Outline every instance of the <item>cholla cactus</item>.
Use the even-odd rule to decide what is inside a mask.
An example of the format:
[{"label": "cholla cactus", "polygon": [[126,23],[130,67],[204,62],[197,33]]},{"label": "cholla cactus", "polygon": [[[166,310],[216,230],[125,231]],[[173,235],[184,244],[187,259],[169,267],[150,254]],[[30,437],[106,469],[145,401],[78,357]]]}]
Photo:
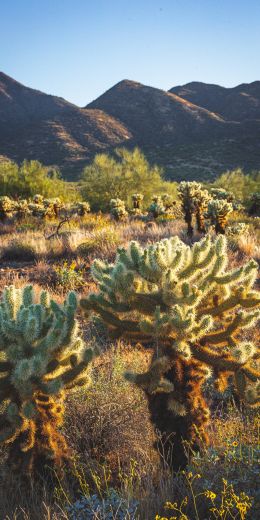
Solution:
[{"label": "cholla cactus", "polygon": [[14,209],[14,201],[12,200],[7,196],[0,196],[0,220],[4,220],[7,218],[12,216],[12,213]]},{"label": "cholla cactus", "polygon": [[14,210],[15,208],[16,215],[19,220],[23,218],[27,215],[29,215],[30,211],[29,209],[28,202],[26,199],[21,199],[15,203]]},{"label": "cholla cactus", "polygon": [[133,209],[138,211],[141,212],[141,204],[143,200],[144,196],[142,194],[138,193],[132,195],[133,207]]},{"label": "cholla cactus", "polygon": [[113,218],[118,221],[121,221],[126,219],[128,215],[128,213],[126,210],[125,206],[125,202],[118,198],[116,199],[111,199],[110,202],[110,212]]},{"label": "cholla cactus", "polygon": [[136,242],[130,242],[128,249],[119,249],[115,263],[109,264],[95,259],[92,268],[92,274],[99,287],[99,291],[80,302],[87,313],[94,311],[104,322],[113,338],[125,338],[154,348],[154,354],[149,370],[143,374],[127,374],[127,378],[144,390],[147,396],[152,419],[155,425],[165,436],[165,446],[173,441],[171,466],[176,470],[185,463],[185,454],[181,440],[188,440],[195,449],[200,438],[207,443],[206,427],[209,417],[209,411],[202,390],[205,379],[212,375],[219,390],[223,390],[231,376],[242,399],[254,406],[259,400],[259,391],[256,347],[252,342],[243,340],[243,331],[253,326],[260,314],[258,308],[260,301],[259,294],[252,289],[257,273],[257,263],[252,260],[242,267],[228,270],[227,265],[226,237],[220,236],[214,241],[208,236],[191,247],[187,246],[177,237],[163,240],[144,249]]},{"label": "cholla cactus", "polygon": [[182,209],[184,216],[185,222],[187,223],[188,231],[188,235],[191,236],[193,235],[193,231],[192,218],[194,213],[196,209],[195,202],[195,198],[201,190],[201,185],[195,181],[189,182],[183,181],[179,183],[178,192],[182,205]]},{"label": "cholla cactus", "polygon": [[77,203],[76,210],[79,216],[83,217],[88,213],[90,212],[90,206],[88,202],[84,201],[85,202],[81,202]]},{"label": "cholla cactus", "polygon": [[34,195],[33,199],[33,203],[36,204],[42,205],[43,203],[43,199],[45,198],[41,195],[39,194],[35,194],[37,195]]},{"label": "cholla cactus", "polygon": [[228,202],[233,202],[235,198],[233,194],[222,188],[211,188],[210,192],[211,192],[212,197],[215,199],[221,200],[225,200]]},{"label": "cholla cactus", "polygon": [[156,218],[160,216],[165,214],[166,209],[162,200],[161,196],[153,196],[151,205],[150,206],[148,212],[153,216],[151,217]]},{"label": "cholla cactus", "polygon": [[226,228],[226,235],[231,238],[237,238],[242,236],[243,235],[248,235],[249,231],[249,225],[244,222],[238,222]]},{"label": "cholla cactus", "polygon": [[234,194],[224,189],[220,188],[211,188],[210,192],[212,197],[215,199],[221,200],[225,200],[230,203],[231,203],[234,211],[240,211],[244,209],[244,208],[240,201],[235,198]]},{"label": "cholla cactus", "polygon": [[203,190],[202,188],[198,188],[194,197],[195,217],[196,215],[197,228],[200,233],[204,233],[206,232],[205,221],[205,215],[207,211],[209,202],[211,201],[211,196],[207,190]]},{"label": "cholla cactus", "polygon": [[19,290],[12,286],[5,288],[0,301],[0,348],[1,352],[0,373],[0,400],[1,404],[0,429],[0,442],[9,448],[8,464],[12,469],[29,474],[37,473],[44,469],[44,464],[61,466],[68,456],[68,452],[65,440],[59,430],[63,417],[63,403],[65,394],[76,386],[86,384],[88,380],[87,368],[92,357],[92,349],[86,349],[82,340],[78,334],[78,326],[75,316],[77,301],[74,293],[69,294],[63,305],[59,305],[51,300],[47,292],[42,292],[37,302],[31,285]]},{"label": "cholla cactus", "polygon": [[207,215],[210,219],[213,226],[214,224],[216,233],[225,234],[225,230],[227,223],[227,218],[229,214],[233,211],[233,207],[231,203],[228,202],[224,199],[214,199],[209,202],[208,207],[208,211]]},{"label": "cholla cactus", "polygon": [[260,192],[257,192],[251,195],[249,203],[250,203],[248,212],[249,214],[250,215],[260,217]]}]

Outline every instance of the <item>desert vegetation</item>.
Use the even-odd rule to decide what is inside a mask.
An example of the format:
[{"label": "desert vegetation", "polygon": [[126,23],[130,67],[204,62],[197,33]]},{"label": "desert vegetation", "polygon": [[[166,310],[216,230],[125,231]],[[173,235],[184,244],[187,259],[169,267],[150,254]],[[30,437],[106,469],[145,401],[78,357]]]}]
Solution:
[{"label": "desert vegetation", "polygon": [[108,519],[153,520],[257,519],[260,513],[260,498],[257,484],[259,452],[259,294],[258,267],[260,259],[259,234],[259,173],[245,174],[240,170],[225,173],[211,183],[192,181],[168,182],[160,168],[150,165],[139,150],[127,151],[121,148],[112,156],[100,154],[86,167],[77,183],[64,182],[57,172],[33,160],[18,166],[10,162],[0,164],[0,450],[0,518],[7,520],[29,519],[74,520]]}]

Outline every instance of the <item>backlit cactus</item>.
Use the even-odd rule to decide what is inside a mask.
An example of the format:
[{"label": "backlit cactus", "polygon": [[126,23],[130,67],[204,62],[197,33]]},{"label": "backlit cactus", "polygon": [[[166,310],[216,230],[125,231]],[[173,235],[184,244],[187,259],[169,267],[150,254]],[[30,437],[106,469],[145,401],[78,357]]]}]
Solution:
[{"label": "backlit cactus", "polygon": [[136,193],[132,195],[132,199],[133,205],[132,214],[137,215],[141,215],[142,213],[142,203],[144,196],[140,193]]},{"label": "backlit cactus", "polygon": [[228,202],[224,199],[212,199],[208,205],[208,209],[207,216],[211,221],[212,225],[214,225],[216,233],[225,234],[225,229],[227,225],[228,219],[228,215],[233,211],[233,207],[232,203]]},{"label": "backlit cactus", "polygon": [[166,210],[163,202],[161,196],[153,196],[151,205],[150,206],[148,210],[152,217],[155,218],[160,217],[158,216],[164,215]]},{"label": "backlit cactus", "polygon": [[179,183],[178,191],[179,197],[181,201],[183,214],[184,214],[184,219],[187,225],[188,231],[188,235],[191,236],[193,235],[193,226],[192,219],[196,209],[195,202],[195,198],[201,190],[201,185],[195,181],[189,182],[183,181]]},{"label": "backlit cactus", "polygon": [[0,220],[4,220],[12,216],[12,214],[14,207],[14,201],[13,201],[7,196],[0,196]]},{"label": "backlit cactus", "polygon": [[22,199],[18,201],[17,201],[14,206],[15,214],[16,218],[19,220],[30,214],[29,205],[28,207],[28,202],[26,199]]},{"label": "backlit cactus", "polygon": [[92,267],[92,274],[99,287],[99,291],[80,302],[87,313],[94,311],[106,325],[113,338],[123,338],[155,348],[149,371],[143,374],[127,374],[127,378],[143,389],[147,396],[152,419],[155,425],[162,433],[166,445],[173,443],[171,464],[175,470],[185,464],[185,453],[181,440],[189,441],[195,449],[201,440],[207,442],[206,428],[209,417],[209,411],[202,392],[204,381],[212,375],[219,390],[223,390],[231,378],[241,398],[253,406],[259,402],[259,373],[257,369],[257,353],[255,345],[250,341],[244,341],[242,335],[244,330],[253,326],[260,315],[259,307],[260,301],[259,294],[252,289],[257,275],[257,264],[252,260],[240,268],[228,270],[227,263],[226,239],[222,235],[214,241],[208,236],[191,247],[187,246],[177,237],[163,240],[144,249],[136,242],[130,242],[128,249],[119,249],[114,265],[95,260]]},{"label": "backlit cactus", "polygon": [[209,201],[210,203],[211,197],[211,196],[207,190],[203,190],[202,188],[198,188],[194,197],[194,199],[195,215],[197,224],[197,228],[200,233],[204,233],[206,232],[205,221],[205,216],[207,212]]},{"label": "backlit cactus", "polygon": [[8,464],[10,469],[28,474],[36,474],[45,470],[47,466],[61,467],[68,457],[66,442],[59,429],[63,421],[64,400],[65,394],[78,385],[88,384],[88,366],[92,356],[92,350],[86,348],[78,333],[78,326],[75,316],[77,301],[75,294],[71,292],[62,305],[57,305],[44,290],[37,299],[31,286],[20,289],[11,286],[4,289],[0,302],[0,349],[1,353],[0,372],[0,400],[1,404],[0,427],[0,442],[8,448]]},{"label": "backlit cactus", "polygon": [[90,206],[88,202],[84,201],[82,202],[77,203],[76,208],[76,212],[77,212],[79,216],[83,217],[89,213],[90,211]]},{"label": "backlit cactus", "polygon": [[126,210],[125,206],[125,202],[118,198],[114,199],[111,199],[110,202],[110,212],[113,218],[118,221],[121,221],[126,219],[128,215],[128,213]]}]

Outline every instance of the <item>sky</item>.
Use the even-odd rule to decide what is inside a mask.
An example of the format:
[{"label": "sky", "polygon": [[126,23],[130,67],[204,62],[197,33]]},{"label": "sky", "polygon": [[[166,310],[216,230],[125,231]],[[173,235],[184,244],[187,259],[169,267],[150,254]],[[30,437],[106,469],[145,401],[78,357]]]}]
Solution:
[{"label": "sky", "polygon": [[260,79],[260,0],[0,0],[0,70],[29,87],[62,97],[80,106],[84,106],[123,79],[128,79],[166,90],[191,81],[201,81],[230,87]]}]

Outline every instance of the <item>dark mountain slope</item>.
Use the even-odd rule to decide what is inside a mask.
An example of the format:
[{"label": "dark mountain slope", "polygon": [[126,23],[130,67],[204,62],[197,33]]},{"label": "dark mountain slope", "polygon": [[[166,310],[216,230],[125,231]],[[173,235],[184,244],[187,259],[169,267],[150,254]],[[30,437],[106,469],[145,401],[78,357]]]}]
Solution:
[{"label": "dark mountain slope", "polygon": [[37,159],[47,164],[57,165],[62,169],[64,174],[80,171],[82,165],[89,161],[95,153],[104,150],[108,150],[131,139],[131,134],[123,125],[112,117],[99,110],[83,110],[59,97],[51,96],[24,86],[0,72],[0,154],[19,162],[25,159]]},{"label": "dark mountain slope", "polygon": [[176,94],[186,100],[219,114],[227,120],[231,120],[241,122],[247,120],[257,119],[260,120],[260,80],[249,84],[242,84],[232,88],[227,88],[212,84],[207,84],[199,82],[192,82],[182,86],[173,87],[169,92]]}]

